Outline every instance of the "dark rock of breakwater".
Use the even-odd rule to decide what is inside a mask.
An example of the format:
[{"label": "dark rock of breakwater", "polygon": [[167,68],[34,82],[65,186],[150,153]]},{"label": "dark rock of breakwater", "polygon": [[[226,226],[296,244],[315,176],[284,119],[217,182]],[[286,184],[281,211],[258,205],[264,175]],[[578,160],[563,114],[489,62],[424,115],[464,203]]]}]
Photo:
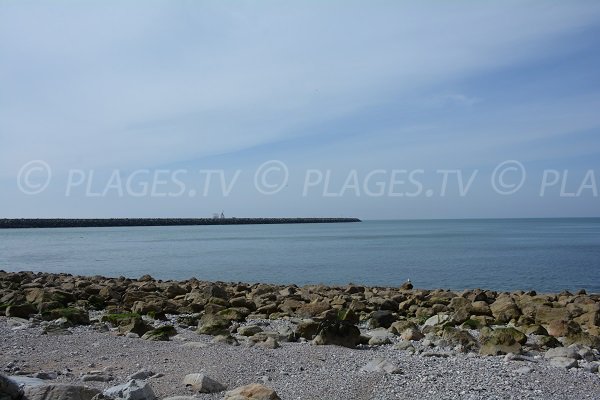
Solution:
[{"label": "dark rock of breakwater", "polygon": [[23,228],[59,228],[82,227],[115,227],[138,226],[173,226],[196,225],[238,225],[261,224],[297,224],[320,223],[341,223],[362,222],[357,218],[111,218],[109,219],[0,219],[0,229]]}]

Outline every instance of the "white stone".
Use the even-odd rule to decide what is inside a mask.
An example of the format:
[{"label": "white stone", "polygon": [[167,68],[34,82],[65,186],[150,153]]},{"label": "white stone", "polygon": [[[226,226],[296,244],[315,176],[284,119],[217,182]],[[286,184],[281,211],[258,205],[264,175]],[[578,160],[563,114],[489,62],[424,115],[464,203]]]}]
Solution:
[{"label": "white stone", "polygon": [[401,372],[399,367],[384,359],[379,357],[372,360],[366,365],[359,370],[362,372],[383,372],[391,374],[400,374]]},{"label": "white stone", "polygon": [[445,322],[449,319],[449,315],[447,314],[439,314],[431,317],[426,320],[423,326],[434,326],[439,325]]},{"label": "white stone", "polygon": [[550,364],[556,367],[569,369],[572,368],[577,368],[578,364],[577,360],[571,359],[573,358],[561,357],[555,357],[550,360]]},{"label": "white stone", "polygon": [[106,389],[103,393],[104,395],[115,399],[132,400],[155,400],[156,396],[150,386],[145,382],[138,380],[132,380],[126,383]]},{"label": "white stone", "polygon": [[220,383],[209,377],[201,373],[196,373],[194,374],[189,374],[184,377],[183,383],[185,386],[189,386],[196,391],[203,393],[215,393],[223,391],[227,388]]}]

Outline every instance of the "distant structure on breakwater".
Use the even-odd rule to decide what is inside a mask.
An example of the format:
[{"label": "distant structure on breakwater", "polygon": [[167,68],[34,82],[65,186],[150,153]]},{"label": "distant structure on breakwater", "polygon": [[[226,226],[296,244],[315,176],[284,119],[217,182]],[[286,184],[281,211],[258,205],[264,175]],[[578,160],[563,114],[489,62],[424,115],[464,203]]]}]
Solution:
[{"label": "distant structure on breakwater", "polygon": [[357,218],[113,218],[111,219],[0,219],[0,229],[31,228],[65,228],[88,227],[123,227],[146,226],[174,226],[197,225],[239,225],[262,224],[303,224],[326,223],[343,223],[362,222]]}]

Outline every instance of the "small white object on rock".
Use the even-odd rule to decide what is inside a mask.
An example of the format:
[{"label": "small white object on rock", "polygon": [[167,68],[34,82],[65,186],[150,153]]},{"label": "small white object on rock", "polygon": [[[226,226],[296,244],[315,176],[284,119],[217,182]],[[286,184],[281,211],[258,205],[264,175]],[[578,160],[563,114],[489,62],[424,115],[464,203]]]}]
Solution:
[{"label": "small white object on rock", "polygon": [[378,357],[372,360],[366,365],[359,370],[362,372],[382,372],[392,374],[398,374],[402,373],[401,369],[397,366],[386,360]]},{"label": "small white object on rock", "polygon": [[183,383],[185,386],[192,387],[192,389],[201,393],[215,393],[223,391],[227,388],[220,383],[213,379],[201,373],[196,373],[194,374],[189,374],[184,377]]},{"label": "small white object on rock", "polygon": [[103,393],[106,397],[111,397],[115,399],[132,400],[156,400],[157,398],[152,389],[147,383],[139,380],[132,380],[126,383],[106,389]]}]

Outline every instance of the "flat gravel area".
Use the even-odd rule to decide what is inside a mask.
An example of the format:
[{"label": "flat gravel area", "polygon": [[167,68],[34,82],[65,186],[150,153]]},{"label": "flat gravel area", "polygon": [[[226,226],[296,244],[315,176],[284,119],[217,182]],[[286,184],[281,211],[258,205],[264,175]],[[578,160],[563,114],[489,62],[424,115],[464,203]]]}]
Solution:
[{"label": "flat gravel area", "polygon": [[[177,395],[193,395],[200,399],[221,399],[223,394],[195,394],[181,383],[186,374],[202,372],[225,385],[230,389],[253,382],[262,383],[274,389],[282,399],[328,399],[551,399],[600,399],[600,375],[579,369],[563,369],[551,366],[544,360],[538,362],[518,361],[504,361],[504,357],[481,357],[470,354],[460,354],[447,357],[415,355],[386,345],[359,349],[350,349],[333,346],[317,346],[307,343],[282,343],[280,348],[272,349],[211,343],[212,337],[198,334],[187,329],[178,329],[179,334],[166,343],[118,336],[113,332],[101,332],[88,327],[71,328],[72,335],[45,336],[39,326],[17,326],[1,316],[0,321],[0,368],[8,375],[32,375],[39,372],[58,373],[57,378],[48,382],[76,383],[99,388],[105,388],[126,382],[128,376],[144,368],[163,375],[147,379],[159,398]],[[402,373],[361,372],[360,368],[376,357],[381,357],[401,368]],[[80,382],[83,375],[100,369],[115,379],[109,382]]]}]

